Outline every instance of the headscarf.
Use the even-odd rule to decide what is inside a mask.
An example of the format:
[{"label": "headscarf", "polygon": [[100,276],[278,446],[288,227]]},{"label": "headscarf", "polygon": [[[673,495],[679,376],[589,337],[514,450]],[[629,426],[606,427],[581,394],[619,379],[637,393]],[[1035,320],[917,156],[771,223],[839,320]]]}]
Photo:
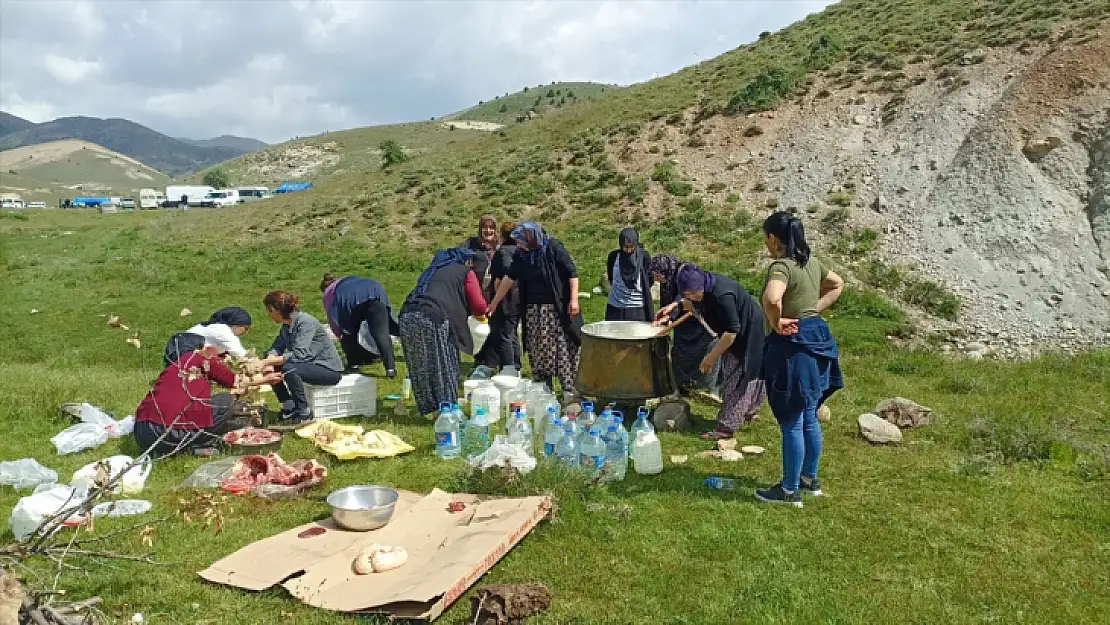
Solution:
[{"label": "headscarf", "polygon": [[178,333],[170,337],[164,352],[164,366],[168,367],[185,355],[192,352],[202,350],[205,346],[205,338],[199,335],[190,333]]},{"label": "headscarf", "polygon": [[474,251],[466,248],[455,248],[437,251],[429,267],[419,277],[415,288],[409,295],[408,300],[424,294],[435,273],[439,270],[452,265],[461,264],[474,259],[476,255]]},{"label": "headscarf", "polygon": [[529,260],[531,264],[534,264],[539,255],[547,246],[549,237],[540,225],[534,222],[523,222],[513,231],[512,236],[514,240],[525,246],[525,255]]},{"label": "headscarf", "polygon": [[[477,237],[483,249],[489,252],[495,251],[499,244],[499,238],[498,225],[496,219],[490,215],[484,215],[479,219],[479,223]],[[487,243],[482,237],[482,228],[487,223],[492,223],[494,233],[492,242]]]},{"label": "headscarf", "polygon": [[652,275],[658,274],[664,277],[665,282],[661,285],[660,294],[661,302],[669,303],[678,300],[677,272],[681,263],[677,258],[671,255],[660,255],[652,257],[649,268]]},{"label": "headscarf", "polygon": [[228,307],[215,311],[208,320],[200,325],[207,326],[214,324],[222,324],[230,326],[238,326],[249,327],[252,323],[251,315],[244,309],[240,307]]},{"label": "headscarf", "polygon": [[[618,252],[618,264],[621,278],[628,289],[632,290],[636,288],[645,253],[643,246],[639,244],[638,233],[634,228],[629,227],[622,230],[619,235],[619,241],[621,248]],[[635,251],[631,254],[625,253],[623,249],[624,245],[635,245]],[[651,285],[645,285],[641,288],[649,288]]]},{"label": "headscarf", "polygon": [[701,269],[696,265],[692,263],[688,263],[679,270],[676,279],[676,285],[680,293],[693,292],[708,292],[712,290],[715,285],[715,278],[712,274]]}]

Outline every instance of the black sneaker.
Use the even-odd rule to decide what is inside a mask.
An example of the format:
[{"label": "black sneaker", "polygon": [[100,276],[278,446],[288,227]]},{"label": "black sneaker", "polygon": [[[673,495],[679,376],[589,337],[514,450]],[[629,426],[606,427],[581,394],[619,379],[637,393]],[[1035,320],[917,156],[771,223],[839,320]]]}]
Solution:
[{"label": "black sneaker", "polygon": [[799,508],[804,507],[799,493],[800,492],[788,493],[782,488],[781,483],[770,488],[761,490],[756,490],[755,496],[759,501],[767,503],[786,504],[792,505]]},{"label": "black sneaker", "polygon": [[397,373],[395,369],[387,369],[386,374],[387,378],[390,379],[395,379],[397,375]]},{"label": "black sneaker", "polygon": [[799,492],[807,494],[811,496],[822,496],[823,493],[819,479],[815,478],[810,481],[803,477],[800,481],[800,487]]}]

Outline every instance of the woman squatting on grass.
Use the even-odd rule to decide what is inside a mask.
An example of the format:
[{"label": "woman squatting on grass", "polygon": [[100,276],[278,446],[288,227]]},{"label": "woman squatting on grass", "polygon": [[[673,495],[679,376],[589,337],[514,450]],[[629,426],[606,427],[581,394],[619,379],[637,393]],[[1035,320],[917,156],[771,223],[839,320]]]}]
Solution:
[{"label": "woman squatting on grass", "polygon": [[339,383],[342,376],[343,364],[335,345],[320,322],[312,316],[298,309],[299,298],[294,294],[279,290],[268,293],[264,298],[263,303],[271,319],[281,325],[279,332],[265,358],[260,363],[262,367],[270,366],[279,367],[284,377],[283,384],[273,386],[274,394],[282,404],[282,417],[288,424],[296,424],[312,420],[314,416],[304,385],[333,386]]},{"label": "woman squatting on grass", "polygon": [[768,268],[762,302],[768,329],[763,369],[769,404],[783,434],[783,477],[780,483],[770,488],[756,491],[756,496],[760,501],[803,506],[799,490],[815,495],[821,495],[818,467],[822,446],[822,432],[816,415],[820,406],[843,385],[837,344],[821,314],[839,298],[844,286],[843,280],[811,255],[801,221],[789,213],[777,212],[764,221],[765,246],[775,260]]}]

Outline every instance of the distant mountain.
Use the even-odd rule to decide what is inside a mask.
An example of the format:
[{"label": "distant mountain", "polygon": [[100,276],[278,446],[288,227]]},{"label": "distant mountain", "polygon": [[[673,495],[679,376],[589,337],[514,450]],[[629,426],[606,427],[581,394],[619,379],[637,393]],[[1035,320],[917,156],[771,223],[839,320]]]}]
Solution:
[{"label": "distant mountain", "polygon": [[178,140],[199,147],[220,147],[240,150],[244,153],[256,151],[268,147],[268,144],[259,140],[251,138],[240,137],[232,135],[222,135],[214,138],[199,140],[179,137]]},{"label": "distant mountain", "polygon": [[[172,176],[186,174],[241,155],[251,150],[226,147],[203,147],[184,142],[162,134],[129,120],[114,118],[106,119],[79,116],[61,118],[48,122],[37,124],[0,136],[0,150],[9,149],[64,139],[78,139],[90,142],[135,159],[147,165]],[[6,116],[3,121],[10,123],[11,116]]]},{"label": "distant mountain", "polygon": [[18,132],[34,126],[34,123],[14,115],[0,111],[0,137],[12,133]]}]

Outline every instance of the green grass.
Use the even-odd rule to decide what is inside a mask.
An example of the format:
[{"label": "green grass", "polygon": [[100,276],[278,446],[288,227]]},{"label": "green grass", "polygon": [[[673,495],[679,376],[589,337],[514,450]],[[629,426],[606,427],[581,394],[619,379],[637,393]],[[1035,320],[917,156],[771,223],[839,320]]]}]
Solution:
[{"label": "green grass", "polygon": [[[500,494],[553,493],[558,509],[481,580],[485,582],[544,582],[556,599],[539,623],[889,622],[912,612],[918,622],[1097,622],[1110,618],[1107,479],[1110,352],[1069,359],[1047,358],[1025,364],[957,362],[891,347],[884,337],[902,320],[899,311],[869,293],[850,290],[829,315],[843,350],[848,387],[834,399],[821,474],[829,495],[798,510],[762,506],[751,500],[751,489],[779,478],[779,434],[768,412],[740,440],[768,448],[768,455],[731,464],[696,459],[651,478],[631,474],[624,483],[595,488],[545,466],[516,484],[470,474],[433,456],[428,422],[385,416],[364,422],[397,433],[419,449],[393,460],[340,462],[320,455],[331,471],[326,489],[371,481],[424,492],[434,487]],[[0,221],[0,276],[9,287],[0,309],[8,327],[0,338],[0,411],[5,423],[0,458],[35,457],[64,476],[100,456],[138,451],[127,438],[75,456],[57,457],[48,439],[67,425],[56,409],[64,401],[89,401],[122,415],[131,413],[158,372],[163,339],[218,307],[234,303],[247,307],[257,320],[245,343],[263,349],[274,333],[259,304],[263,293],[278,286],[302,293],[307,311],[321,315],[317,281],[325,270],[368,274],[383,280],[395,301],[403,298],[430,248],[399,255],[324,231],[297,244],[232,242],[216,247],[170,235],[180,229],[202,229],[214,211],[181,214],[30,213],[29,219]],[[140,612],[167,622],[262,623],[283,619],[340,624],[350,619],[301,607],[278,590],[252,594],[203,583],[194,573],[248,543],[328,513],[325,504],[310,500],[271,502],[236,497],[225,511],[225,530],[217,535],[178,517],[180,493],[170,490],[203,462],[184,457],[157,464],[144,493],[169,520],[154,536],[158,557],[175,565],[155,568],[121,562],[97,568],[92,576],[63,573],[63,585],[76,596],[100,593],[110,614]],[[937,424],[907,433],[904,446],[873,448],[855,435],[854,417],[887,396],[908,396],[936,410]],[[560,233],[587,276],[598,276],[609,242],[599,241],[595,225],[584,223]],[[704,248],[700,257],[758,287],[752,265],[759,234],[747,231],[728,246],[744,252],[738,257]],[[684,220],[699,230],[693,236],[724,230],[726,212],[697,198],[684,201]],[[663,435],[664,455],[693,454],[709,446],[693,434]],[[145,337],[141,351],[124,344],[126,333],[106,327],[106,314],[118,314]],[[735,477],[742,486],[737,492],[714,492],[700,485],[709,473]],[[282,454],[288,458],[317,456],[307,443],[290,440]],[[593,298],[584,306],[587,320],[601,319],[604,302]],[[466,607],[455,607],[442,618],[445,623],[468,623]],[[110,543],[117,550],[139,550],[137,537]],[[0,507],[14,506],[18,494],[4,488]],[[695,404],[703,428],[713,411]],[[397,384],[380,380],[379,393],[396,392]],[[183,306],[197,312],[190,320],[177,316]],[[616,576],[620,584],[581,583]],[[120,525],[107,521],[97,524],[98,533]]]},{"label": "green grass", "polygon": [[[585,82],[556,82],[549,84],[526,88],[518,92],[495,97],[491,100],[482,102],[475,106],[444,117],[447,120],[457,120],[480,121],[507,124],[522,123],[540,116],[554,115],[574,107],[595,101],[606,92],[621,88],[619,86]],[[529,119],[529,113],[533,113],[533,117]]]}]

